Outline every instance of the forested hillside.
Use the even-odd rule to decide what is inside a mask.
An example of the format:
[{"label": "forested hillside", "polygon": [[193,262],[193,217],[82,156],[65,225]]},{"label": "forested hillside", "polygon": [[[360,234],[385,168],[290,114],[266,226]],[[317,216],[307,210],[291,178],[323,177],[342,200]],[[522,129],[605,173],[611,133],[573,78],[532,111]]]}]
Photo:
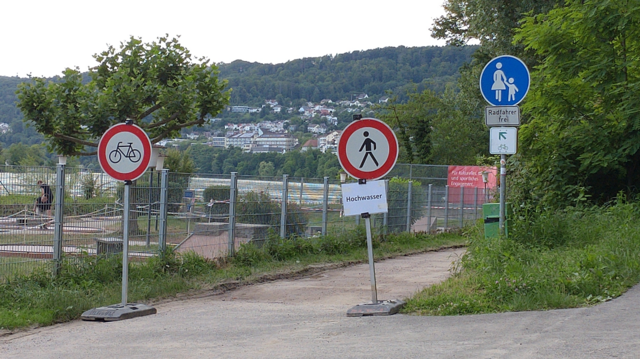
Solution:
[{"label": "forested hillside", "polygon": [[[269,64],[251,63],[239,60],[229,64],[219,63],[220,78],[228,80],[231,90],[231,104],[238,105],[261,106],[265,99],[275,99],[284,106],[296,106],[304,104],[308,101],[318,102],[323,99],[342,100],[355,99],[356,95],[367,93],[370,101],[375,102],[389,91],[393,92],[402,103],[407,95],[407,91],[421,91],[428,89],[440,92],[449,84],[454,84],[459,76],[458,70],[464,63],[469,62],[477,46],[447,47],[392,47],[312,58],[299,59],[280,64]],[[23,123],[21,114],[15,105],[17,98],[15,92],[19,83],[30,80],[26,78],[0,76],[0,123],[8,123],[8,130],[3,131],[0,126],[0,144],[6,151],[11,145],[18,144],[30,146],[44,142],[44,138],[31,127]],[[12,152],[24,153],[22,150]]]},{"label": "forested hillside", "polygon": [[305,58],[274,65],[236,61],[232,63],[219,65],[221,78],[227,79],[232,90],[231,104],[260,105],[266,99],[276,99],[282,105],[295,105],[301,101],[319,102],[323,99],[330,99],[334,100],[349,99],[351,95],[365,93],[374,99],[384,95],[389,89],[401,98],[416,85],[418,90],[431,89],[441,93],[447,83],[454,83],[458,75],[458,69],[471,58],[477,46],[453,47],[417,47],[409,48],[400,46],[385,48],[312,58]]}]

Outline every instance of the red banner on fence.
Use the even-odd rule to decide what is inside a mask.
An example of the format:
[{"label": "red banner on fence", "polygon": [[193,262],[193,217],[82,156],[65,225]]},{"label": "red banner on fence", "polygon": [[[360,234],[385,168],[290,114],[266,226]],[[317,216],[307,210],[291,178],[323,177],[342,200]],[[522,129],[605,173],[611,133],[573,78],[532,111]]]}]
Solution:
[{"label": "red banner on fence", "polygon": [[467,166],[448,166],[448,183],[449,187],[484,188],[485,184],[483,180],[482,172],[487,172],[488,176],[486,184],[487,188],[494,188],[496,185],[496,181],[497,167]]},{"label": "red banner on fence", "polygon": [[[489,200],[491,191],[495,188],[497,183],[496,179],[497,171],[497,167],[467,166],[449,166],[447,183],[449,186],[450,203],[458,203],[460,200],[461,192],[460,188],[464,186],[464,204],[471,204],[476,203],[475,194],[475,188],[478,188],[478,198],[477,203],[481,204]],[[487,182],[485,183],[483,179],[483,172],[487,172]]]}]

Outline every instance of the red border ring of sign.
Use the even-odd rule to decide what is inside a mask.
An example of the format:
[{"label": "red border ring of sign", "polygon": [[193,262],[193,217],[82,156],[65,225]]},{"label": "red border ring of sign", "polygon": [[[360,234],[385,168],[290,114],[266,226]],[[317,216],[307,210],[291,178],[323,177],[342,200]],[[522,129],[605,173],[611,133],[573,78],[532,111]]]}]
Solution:
[{"label": "red border ring of sign", "polygon": [[[350,123],[343,131],[338,146],[338,159],[343,169],[350,175],[355,178],[360,179],[374,180],[382,177],[389,173],[396,163],[398,155],[398,142],[394,132],[387,124],[377,119],[371,118],[366,118]],[[380,131],[387,139],[389,146],[389,155],[385,163],[376,170],[369,172],[361,171],[354,167],[349,161],[346,154],[346,147],[349,137],[357,130],[364,127],[371,127]],[[343,156],[345,160],[343,162]]]},{"label": "red border ring of sign", "polygon": [[[111,177],[117,180],[128,181],[132,181],[142,176],[147,169],[151,158],[152,147],[151,142],[147,134],[138,126],[121,123],[111,127],[104,133],[99,142],[98,149],[98,161],[104,172]],[[135,170],[127,173],[118,172],[111,167],[106,157],[106,147],[112,137],[121,132],[129,132],[133,134],[141,140],[143,146],[142,157],[140,164]]]}]

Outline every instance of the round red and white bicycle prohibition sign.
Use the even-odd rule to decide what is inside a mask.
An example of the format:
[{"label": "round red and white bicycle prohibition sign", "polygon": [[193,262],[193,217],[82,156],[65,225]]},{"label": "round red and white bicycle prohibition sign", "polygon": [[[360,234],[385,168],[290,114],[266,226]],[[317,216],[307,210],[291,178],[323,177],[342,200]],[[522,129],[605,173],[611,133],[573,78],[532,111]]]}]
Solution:
[{"label": "round red and white bicycle prohibition sign", "polygon": [[105,173],[114,179],[124,181],[132,181],[140,177],[147,170],[151,157],[152,147],[150,139],[144,131],[139,127],[133,124],[120,123],[111,127],[104,133],[99,142],[97,154],[99,163]]},{"label": "round red and white bicycle prohibition sign", "polygon": [[377,119],[371,118],[364,118],[353,122],[346,127],[341,135],[338,145],[338,156],[341,166],[348,174],[357,179],[375,180],[383,177],[392,170],[397,160],[398,154],[398,142],[394,132],[387,124]]}]

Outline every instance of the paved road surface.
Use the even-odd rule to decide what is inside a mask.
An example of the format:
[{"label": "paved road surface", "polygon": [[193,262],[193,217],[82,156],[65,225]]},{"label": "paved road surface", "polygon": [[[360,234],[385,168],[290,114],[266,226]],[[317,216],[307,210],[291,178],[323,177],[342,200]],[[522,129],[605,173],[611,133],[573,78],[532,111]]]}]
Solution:
[{"label": "paved road surface", "polygon": [[[124,321],[107,323],[77,321],[0,337],[0,358],[328,358],[640,358],[640,288],[634,288],[622,297],[596,307],[564,310],[450,317],[423,317],[404,315],[352,318],[346,317],[346,311],[354,305],[371,299],[367,264],[347,268],[332,270],[299,280],[284,280],[241,288],[224,294],[156,305],[159,314]],[[457,250],[436,252],[388,260],[376,264],[379,300],[406,297],[421,287],[445,278],[452,260],[461,253]]]}]

